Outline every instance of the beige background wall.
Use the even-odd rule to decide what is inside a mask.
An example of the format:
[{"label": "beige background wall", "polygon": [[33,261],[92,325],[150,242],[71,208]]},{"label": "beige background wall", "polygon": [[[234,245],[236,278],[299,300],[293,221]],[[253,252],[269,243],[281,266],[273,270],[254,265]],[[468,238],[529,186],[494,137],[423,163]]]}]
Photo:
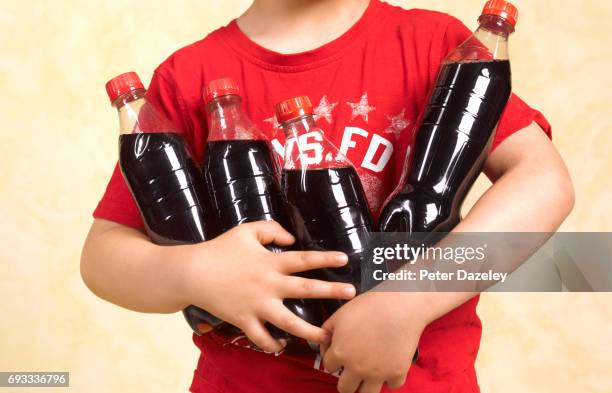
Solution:
[{"label": "beige background wall", "polygon": [[[79,277],[78,264],[80,249],[91,220],[90,215],[105,186],[116,157],[116,115],[108,105],[103,86],[108,78],[127,70],[137,70],[147,82],[155,66],[176,49],[198,39],[242,12],[250,1],[160,0],[101,1],[69,0],[0,1],[0,114],[2,123],[0,149],[0,370],[70,370],[73,392],[169,392],[186,391],[197,356],[182,317],[133,314],[96,299],[86,288]],[[555,142],[570,167],[577,190],[577,208],[564,225],[563,230],[594,231],[611,230],[612,134],[610,111],[611,80],[605,73],[612,63],[610,46],[612,7],[611,1],[515,0],[522,13],[517,34],[511,39],[515,90],[547,115],[555,129]],[[612,311],[610,294],[486,294],[479,309],[486,328],[477,367],[484,392],[612,392]],[[484,0],[442,1],[393,1],[405,7],[425,7],[450,12],[472,27]],[[474,195],[487,185],[482,181]]]}]

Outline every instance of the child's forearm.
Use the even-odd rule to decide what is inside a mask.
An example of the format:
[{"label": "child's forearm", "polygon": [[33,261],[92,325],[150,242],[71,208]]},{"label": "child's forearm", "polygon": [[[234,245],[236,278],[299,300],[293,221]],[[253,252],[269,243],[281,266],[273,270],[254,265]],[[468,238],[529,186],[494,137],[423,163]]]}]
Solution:
[{"label": "child's forearm", "polygon": [[[538,232],[541,236],[533,235],[524,245],[526,249],[517,250],[504,261],[505,266],[516,268],[545,242],[559,227],[572,210],[574,202],[574,195],[572,183],[562,159],[537,124],[532,124],[506,141],[492,156],[487,164],[489,174],[495,181],[492,187],[481,197],[461,223],[452,232]],[[478,292],[448,292],[444,293],[406,294],[410,296],[423,296],[422,304],[427,304],[430,311],[429,320],[435,320],[473,297]],[[521,259],[516,261],[508,260],[511,258]]]},{"label": "child's forearm", "polygon": [[292,245],[295,238],[278,223],[271,221],[262,221],[242,224],[211,240],[202,243],[177,246],[159,246],[152,244],[146,236],[136,230],[104,220],[96,220],[86,241],[81,262],[82,276],[89,288],[101,298],[126,308],[143,312],[167,313],[176,312],[191,304],[201,308],[242,330],[260,348],[272,352],[282,350],[282,343],[272,337],[263,325],[268,322],[289,333],[316,343],[323,343],[329,341],[329,333],[303,320],[283,305],[283,299],[333,299],[348,300],[355,296],[355,288],[351,284],[320,281],[292,275],[299,272],[323,268],[337,268],[347,265],[347,255],[337,252],[289,251],[278,254],[268,250],[263,246],[272,243],[282,247]]},{"label": "child's forearm", "polygon": [[81,259],[81,273],[86,284],[96,295],[119,306],[140,312],[163,313],[170,313],[178,311],[187,306],[182,279],[188,259],[180,259],[181,247],[161,247],[154,244],[142,233],[134,229],[104,220],[96,220],[92,226],[84,247]]},{"label": "child's forearm", "polygon": [[495,182],[490,188],[478,201],[465,218],[455,229],[460,232],[555,232],[573,209],[574,195],[572,182],[563,160],[538,125],[534,123],[509,138],[491,155],[485,167],[486,174]]}]

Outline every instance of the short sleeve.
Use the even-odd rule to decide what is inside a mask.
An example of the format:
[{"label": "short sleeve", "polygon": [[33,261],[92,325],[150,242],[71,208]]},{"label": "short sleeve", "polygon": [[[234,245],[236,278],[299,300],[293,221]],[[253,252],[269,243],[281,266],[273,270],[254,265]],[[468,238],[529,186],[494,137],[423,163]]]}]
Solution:
[{"label": "short sleeve", "polygon": [[532,108],[516,95],[513,93],[500,119],[493,143],[491,151],[498,147],[503,141],[516,132],[528,126],[533,122],[537,123],[550,139],[552,136],[552,131],[551,126],[547,120],[541,112]]},{"label": "short sleeve", "polygon": [[[138,229],[142,229],[144,226],[140,213],[117,163],[104,194],[93,213],[93,218],[103,219],[111,221]],[[175,86],[157,70],[151,81],[147,94],[147,99],[153,106],[170,120],[176,128],[177,132],[184,133],[189,128],[185,122],[184,109],[180,100],[177,96]]]},{"label": "short sleeve", "polygon": [[[547,120],[541,112],[532,108],[519,97],[513,93],[500,119],[492,147],[492,151],[511,135],[535,122],[539,125],[549,138],[552,138],[552,131],[551,126]],[[438,47],[437,62],[431,69],[436,75],[443,59],[454,49],[470,37],[472,33],[462,22],[448,15],[449,21],[441,43]]]}]

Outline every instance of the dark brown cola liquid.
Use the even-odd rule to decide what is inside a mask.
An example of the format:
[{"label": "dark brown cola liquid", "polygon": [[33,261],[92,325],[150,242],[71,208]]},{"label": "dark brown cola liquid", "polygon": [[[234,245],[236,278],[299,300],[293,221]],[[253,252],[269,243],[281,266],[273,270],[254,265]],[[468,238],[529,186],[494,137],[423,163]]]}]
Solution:
[{"label": "dark brown cola liquid", "polygon": [[[183,137],[178,134],[169,132],[167,133],[137,133],[121,135],[119,141],[119,161],[121,170],[141,213],[148,234],[156,244],[165,245],[191,244],[206,241],[210,236],[207,226],[207,215],[210,211],[206,203],[206,193],[199,170]],[[183,312],[189,324],[195,332],[200,333],[204,323],[215,328],[223,322],[211,314],[195,306],[189,306]]]},{"label": "dark brown cola liquid", "polygon": [[[204,158],[203,172],[217,226],[221,233],[229,230],[243,223],[274,220],[290,231],[291,226],[283,200],[271,151],[267,142],[262,140],[221,140],[208,142]],[[317,302],[309,300],[287,299],[283,302],[293,313],[311,324],[319,326],[323,323]],[[290,338],[289,334],[269,324],[268,329],[275,338]],[[268,244],[269,251],[279,253],[290,249]]]},{"label": "dark brown cola liquid", "polygon": [[[481,171],[493,140],[498,122],[511,94],[511,76],[509,60],[450,63],[443,64],[418,129],[412,162],[405,187],[389,200],[382,211],[380,219],[380,230],[384,232],[432,233],[449,231],[461,221],[461,207],[465,198]],[[433,234],[429,243],[435,242],[436,238]]]},{"label": "dark brown cola liquid", "polygon": [[[298,240],[303,249],[322,251],[339,251],[348,254],[349,261],[346,266],[339,268],[318,269],[311,273],[311,277],[327,281],[351,283],[360,291],[362,261],[367,241],[373,226],[372,219],[361,183],[354,167],[343,167],[341,168],[298,170],[284,170],[283,175],[283,187]],[[340,300],[322,300],[325,316],[329,317],[345,302]]]}]

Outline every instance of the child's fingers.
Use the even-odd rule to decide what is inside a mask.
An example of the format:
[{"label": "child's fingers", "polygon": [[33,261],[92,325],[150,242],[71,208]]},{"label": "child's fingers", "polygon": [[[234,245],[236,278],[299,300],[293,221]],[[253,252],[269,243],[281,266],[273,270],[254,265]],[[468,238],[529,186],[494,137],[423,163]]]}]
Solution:
[{"label": "child's fingers", "polygon": [[293,335],[315,343],[324,344],[328,343],[330,339],[330,334],[325,330],[312,325],[298,317],[286,308],[287,307],[275,307],[267,319],[268,322],[285,331]]},{"label": "child's fingers", "polygon": [[259,321],[254,321],[241,329],[244,330],[243,331],[252,342],[260,348],[265,351],[272,352],[277,352],[283,349],[284,345],[280,342],[274,339]]},{"label": "child's fingers", "polygon": [[326,353],[329,348],[329,344],[320,344],[319,346],[319,350],[321,358],[324,358]]},{"label": "child's fingers", "polygon": [[364,381],[361,385],[359,389],[359,393],[380,393],[383,383],[378,381]]},{"label": "child's fingers", "polygon": [[344,369],[338,380],[337,389],[339,393],[355,393],[358,389],[362,381],[360,377],[355,374],[349,369]]},{"label": "child's fingers", "polygon": [[287,246],[293,244],[296,239],[278,223],[274,221],[259,221],[257,222],[248,223],[240,225],[252,231],[255,235],[257,239],[261,244],[265,245],[273,243],[282,246]]},{"label": "child's fingers", "polygon": [[352,284],[342,283],[336,283],[313,279],[309,279],[295,276],[287,276],[282,279],[281,289],[283,298],[312,299],[338,299],[351,300],[356,294],[356,289]]},{"label": "child's fingers", "polygon": [[333,373],[339,370],[342,366],[340,359],[336,356],[332,347],[327,350],[325,356],[323,360],[323,364],[326,371],[330,373]]},{"label": "child's fingers", "polygon": [[278,256],[282,267],[281,268],[283,272],[288,274],[302,272],[322,268],[331,268],[344,266],[348,262],[348,258],[346,254],[339,252],[304,251],[290,251],[282,253]]},{"label": "child's fingers", "polygon": [[391,390],[395,390],[400,388],[405,384],[407,376],[407,374],[403,374],[403,375],[387,380],[387,384],[388,386]]}]

